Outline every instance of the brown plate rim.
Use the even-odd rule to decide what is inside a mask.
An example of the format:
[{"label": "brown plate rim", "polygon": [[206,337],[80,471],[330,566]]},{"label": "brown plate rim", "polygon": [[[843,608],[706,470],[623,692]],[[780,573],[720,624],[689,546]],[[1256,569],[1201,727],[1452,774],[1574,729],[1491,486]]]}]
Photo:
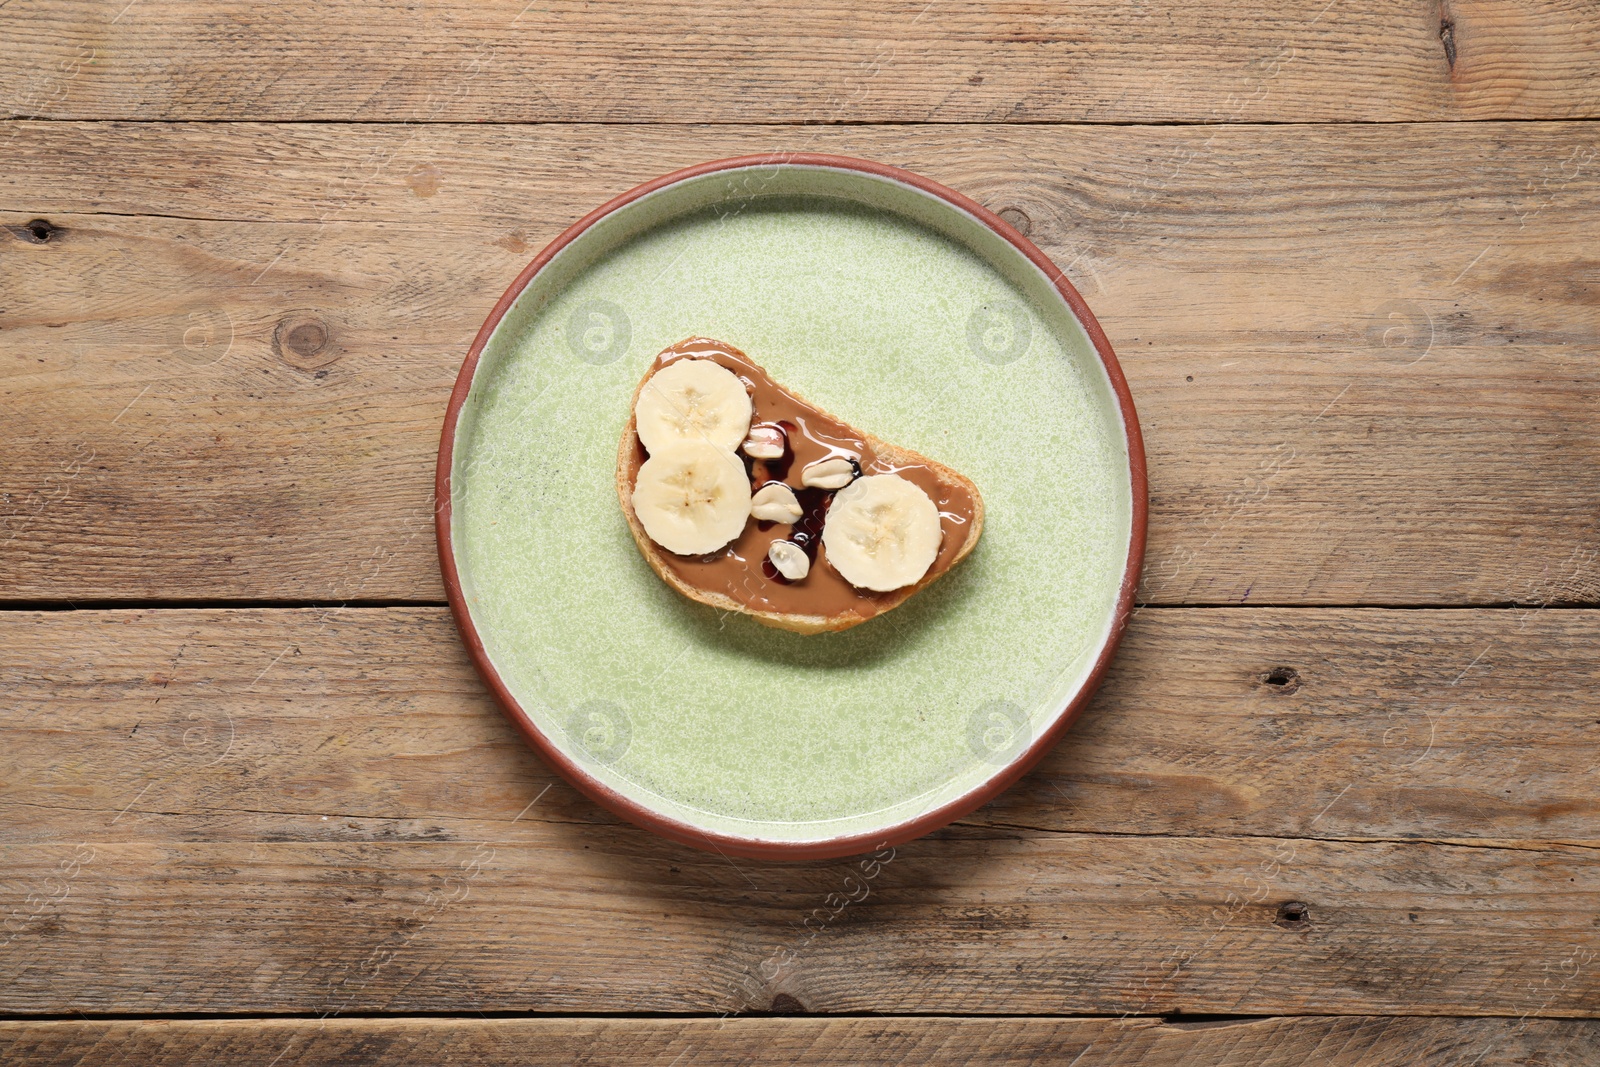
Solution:
[{"label": "brown plate rim", "polygon": [[[1011,786],[1040,760],[1079,716],[1105,676],[1131,615],[1145,549],[1148,505],[1146,463],[1140,427],[1131,393],[1108,339],[1076,289],[1042,251],[999,216],[969,198],[933,180],[895,166],[835,154],[783,152],[730,157],[689,166],[652,179],[608,201],[566,229],[527,265],[496,303],[471,344],[451,394],[442,430],[435,479],[435,529],[443,581],[452,615],[475,666],[508,717],[542,759],[584,795],[624,819],[673,840],[726,855],[765,859],[835,859],[902,844],[945,826],[974,811]],[[541,731],[507,688],[488,656],[467,607],[455,562],[451,526],[451,477],[456,429],[483,350],[498,324],[535,276],[562,250],[601,219],[651,193],[686,180],[724,171],[791,166],[847,170],[903,183],[942,200],[979,220],[1015,247],[1048,277],[1089,337],[1111,383],[1123,421],[1131,479],[1132,515],[1128,554],[1109,635],[1081,688],[1030,744],[976,788],[918,816],[882,830],[803,842],[765,840],[716,833],[663,815],[608,787],[568,757]]]}]

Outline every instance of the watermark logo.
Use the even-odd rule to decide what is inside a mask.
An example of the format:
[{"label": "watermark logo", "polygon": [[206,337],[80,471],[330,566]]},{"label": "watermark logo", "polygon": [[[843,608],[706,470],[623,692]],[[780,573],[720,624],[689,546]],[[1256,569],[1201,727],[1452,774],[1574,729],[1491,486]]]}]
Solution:
[{"label": "watermark logo", "polygon": [[1379,306],[1370,317],[1366,330],[1366,339],[1371,346],[1379,350],[1380,358],[1407,366],[1420,361],[1431,351],[1435,338],[1435,328],[1431,314],[1424,308],[1412,301],[1390,300]]},{"label": "watermark logo", "polygon": [[0,920],[0,950],[19,938],[30,933],[30,924],[35,923],[69,896],[72,881],[95,860],[96,850],[88,844],[78,844],[70,856],[60,861],[54,871],[29,888],[18,907],[14,908]]},{"label": "watermark logo", "polygon": [[863,902],[870,896],[871,884],[897,856],[894,847],[885,846],[860,859],[853,870],[845,877],[840,891],[827,894],[820,906],[812,909],[800,922],[801,935],[793,943],[779,947],[753,968],[747,967],[731,987],[739,1011],[777,1001],[768,991],[787,968],[799,961],[801,951],[827,929],[850,905]]},{"label": "watermark logo", "polygon": [[568,720],[566,727],[568,735],[590,758],[603,765],[610,765],[622,757],[628,749],[631,742],[631,721],[625,711],[616,704],[603,700],[591,700],[579,706]]},{"label": "watermark logo", "polygon": [[176,318],[174,322],[171,349],[182,361],[196,367],[210,366],[221,360],[231,348],[234,338],[234,328],[230,315],[220,307],[212,306],[191,311]]},{"label": "watermark logo", "polygon": [[591,300],[582,304],[573,311],[566,324],[566,339],[569,350],[581,360],[594,365],[602,365],[614,362],[624,355],[631,339],[631,323],[625,312],[617,304],[604,300]]},{"label": "watermark logo", "polygon": [[1027,308],[1018,302],[1007,300],[997,300],[984,303],[975,308],[968,320],[967,335],[970,349],[979,360],[992,365],[1006,365],[1014,362],[1026,355],[1030,347],[1033,330],[1031,316]]},{"label": "watermark logo", "polygon": [[1031,738],[1031,719],[1022,707],[1010,701],[991,701],[975,709],[968,720],[967,737],[969,750],[980,759],[996,765],[1007,764],[1024,749]]}]

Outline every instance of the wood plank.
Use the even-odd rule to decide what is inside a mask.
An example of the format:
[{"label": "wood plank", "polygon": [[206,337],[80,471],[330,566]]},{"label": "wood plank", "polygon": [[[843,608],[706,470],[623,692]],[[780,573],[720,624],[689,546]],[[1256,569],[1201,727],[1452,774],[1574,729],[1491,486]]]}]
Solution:
[{"label": "wood plank", "polygon": [[1283,1013],[1589,1016],[1600,993],[1599,866],[1594,849],[1454,847],[1431,844],[947,832],[899,848],[870,883],[857,865],[777,867],[682,851],[634,832],[536,823],[478,842],[103,843],[85,833],[61,844],[6,846],[8,942],[0,959],[0,1011],[20,1014],[235,1012],[717,1012],[792,1007],[814,1013]]},{"label": "wood plank", "polygon": [[[965,823],[901,848],[886,863],[736,863],[672,845],[609,818],[543,771],[481,696],[439,609],[4,613],[4,822],[0,826],[0,1012],[33,1013],[545,1011],[715,1012],[796,1004],[809,1012],[1391,1014],[1586,1015],[1600,994],[1600,851],[1593,840],[1596,612],[1143,611],[1125,653],[1086,722],[1025,784]],[[1267,691],[1256,672],[1289,664],[1301,674],[1295,692]]]},{"label": "wood plank", "polygon": [[[798,146],[887,159],[939,178],[1018,218],[1083,290],[1121,353],[1145,425],[1152,484],[1151,543],[1142,597],[1154,603],[1533,604],[1600,601],[1592,517],[1600,506],[1600,464],[1588,461],[1600,374],[1600,314],[1591,235],[1600,225],[1600,137],[1589,124],[1482,124],[1317,128],[934,128],[909,139],[897,128],[682,127],[422,127],[14,123],[1,185],[0,390],[9,417],[0,595],[11,598],[442,598],[430,525],[432,462],[446,397],[468,342],[497,294],[542,244],[590,207],[635,182],[701,158]],[[327,330],[328,344],[309,359],[284,346],[283,333],[310,316]],[[38,217],[54,223],[42,244],[25,225]]]},{"label": "wood plank", "polygon": [[[1065,832],[1600,844],[1600,801],[1586,770],[1600,764],[1600,612],[1160,609],[1137,614],[1100,696],[1071,734],[1032,774],[969,820],[975,824]],[[4,803],[26,816],[3,828],[3,840],[47,845],[93,827],[95,841],[470,841],[493,835],[552,779],[501,716],[474,674],[444,609],[0,612],[0,685],[7,742],[0,761]],[[572,825],[616,824],[600,809],[559,784],[526,819]],[[1283,668],[1294,672],[1292,685],[1274,686],[1263,680]]]},{"label": "wood plank", "polygon": [[1103,0],[1058,4],[908,2],[865,6],[825,0],[801,6],[771,1],[695,5],[451,0],[416,6],[337,0],[306,10],[216,1],[142,0],[126,7],[69,0],[16,0],[0,12],[0,31],[14,48],[0,79],[4,114],[64,118],[434,121],[962,121],[1279,121],[1593,117],[1600,102],[1600,11],[1572,0],[1452,0],[1440,6],[1397,0],[1352,0],[1330,11],[1326,0],[1175,3],[1134,7]]},{"label": "wood plank", "polygon": [[160,1063],[169,1067],[223,1063],[301,1067],[312,1064],[527,1065],[586,1063],[692,1063],[702,1067],[739,1064],[973,1064],[994,1067],[1073,1063],[1074,1067],[1175,1067],[1247,1065],[1254,1067],[1371,1067],[1404,1063],[1410,1067],[1508,1067],[1536,1063],[1546,1067],[1585,1067],[1600,1057],[1600,1023],[1585,1021],[1435,1018],[1307,1017],[1168,1023],[1152,1019],[979,1019],[739,1018],[724,1020],[618,1019],[433,1019],[0,1022],[0,1056],[37,1067]]}]

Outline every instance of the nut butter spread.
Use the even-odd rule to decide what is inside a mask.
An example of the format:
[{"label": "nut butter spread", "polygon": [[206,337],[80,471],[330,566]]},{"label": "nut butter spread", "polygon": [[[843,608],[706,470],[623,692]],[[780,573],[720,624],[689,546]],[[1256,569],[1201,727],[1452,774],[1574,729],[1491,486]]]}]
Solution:
[{"label": "nut butter spread", "polygon": [[[744,466],[752,495],[774,481],[791,488],[803,514],[793,525],[750,518],[739,535],[720,549],[703,555],[662,554],[664,565],[692,588],[723,595],[753,611],[867,619],[903,601],[908,589],[878,592],[853,586],[829,563],[822,532],[839,483],[873,475],[897,475],[923,490],[937,508],[942,539],[923,583],[944,573],[962,553],[977,507],[969,489],[923,464],[897,465],[879,453],[862,434],[788,392],[735,347],[707,338],[691,338],[669,347],[657,357],[646,380],[672,364],[686,360],[710,360],[740,379],[751,398],[750,439],[761,443],[749,451],[775,453],[781,432],[782,455],[756,459],[742,449],[734,455]],[[811,561],[803,579],[785,579],[768,556],[773,543],[787,540],[800,548]],[[623,464],[627,487],[633,489],[649,454],[636,433],[631,435],[631,461],[624,441]],[[786,560],[793,552],[780,545],[779,557]]]}]

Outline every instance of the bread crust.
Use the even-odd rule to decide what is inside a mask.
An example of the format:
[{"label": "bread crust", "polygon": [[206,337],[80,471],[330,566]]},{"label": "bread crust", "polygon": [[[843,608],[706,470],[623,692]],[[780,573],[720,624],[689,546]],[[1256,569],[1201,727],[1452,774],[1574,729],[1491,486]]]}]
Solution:
[{"label": "bread crust", "polygon": [[[641,390],[651,375],[642,377],[630,402],[628,418],[619,442],[616,478],[617,491],[622,510],[635,541],[649,566],[664,582],[684,597],[715,609],[743,613],[768,626],[803,634],[843,631],[893,609],[958,565],[977,544],[984,526],[984,504],[976,485],[960,472],[909,449],[891,444],[869,434],[855,430],[883,459],[896,466],[920,465],[930,470],[941,484],[963,487],[973,500],[973,515],[964,540],[954,557],[944,567],[933,566],[918,582],[887,594],[876,602],[879,611],[867,616],[851,611],[825,615],[774,612],[749,607],[720,592],[701,589],[683,580],[666,562],[667,552],[648,537],[632,506],[632,492],[640,465],[634,410]],[[785,385],[785,392],[818,411],[822,410]]]}]

